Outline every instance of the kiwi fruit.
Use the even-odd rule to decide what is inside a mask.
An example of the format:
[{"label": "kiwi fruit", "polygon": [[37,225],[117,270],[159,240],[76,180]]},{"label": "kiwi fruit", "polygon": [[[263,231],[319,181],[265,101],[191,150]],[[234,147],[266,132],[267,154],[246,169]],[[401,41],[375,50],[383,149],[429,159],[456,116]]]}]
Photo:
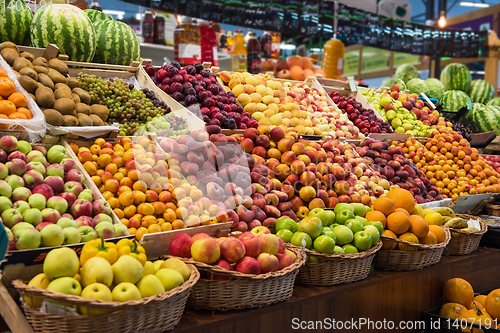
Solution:
[{"label": "kiwi fruit", "polygon": [[57,71],[55,69],[49,68],[47,75],[49,76],[54,83],[62,83],[66,84],[67,82],[67,78]]},{"label": "kiwi fruit", "polygon": [[74,113],[75,111],[76,105],[73,99],[71,98],[60,98],[55,101],[54,108],[55,109],[60,112],[64,115],[69,115]]},{"label": "kiwi fruit", "polygon": [[55,126],[59,126],[63,125],[64,122],[63,117],[61,113],[55,110],[51,109],[44,109],[43,112],[45,116],[46,120],[47,123],[52,125]]},{"label": "kiwi fruit", "polygon": [[90,117],[91,120],[92,118],[93,126],[103,126],[105,125],[101,118],[99,116],[92,114],[88,117]]},{"label": "kiwi fruit", "polygon": [[22,57],[30,61],[31,62],[33,62],[35,59],[34,55],[28,52],[21,52],[20,55],[20,57]]},{"label": "kiwi fruit", "polygon": [[19,72],[15,71],[14,70],[14,74],[15,74],[17,79],[19,79],[21,75]]},{"label": "kiwi fruit", "polygon": [[65,90],[71,94],[72,92],[72,91],[66,84],[62,83],[56,83],[54,89],[56,90],[60,89]]},{"label": "kiwi fruit", "polygon": [[38,74],[33,68],[27,67],[23,67],[19,72],[20,75],[26,75],[30,77],[36,81],[38,81]]},{"label": "kiwi fruit", "polygon": [[48,87],[53,90],[54,88],[54,84],[52,80],[45,74],[43,73],[39,73],[38,75],[38,79],[39,83],[40,83],[45,86]]},{"label": "kiwi fruit", "polygon": [[73,93],[72,92],[73,99],[76,104],[81,103],[81,99],[80,98],[77,94]]},{"label": "kiwi fruit", "polygon": [[0,55],[4,58],[7,63],[12,67],[16,59],[20,57],[19,56],[17,52],[14,49],[10,48],[4,48],[1,52],[0,50]]},{"label": "kiwi fruit", "polygon": [[27,92],[31,93],[35,93],[39,85],[39,83],[30,77],[26,75],[21,75],[18,79],[18,80],[21,85]]},{"label": "kiwi fruit", "polygon": [[35,66],[39,66],[43,67],[48,68],[48,63],[46,59],[47,58],[41,57],[37,57],[39,58],[34,59],[32,63],[34,67]]},{"label": "kiwi fruit", "polygon": [[93,126],[93,121],[88,115],[81,113],[79,113],[78,116],[79,126]]},{"label": "kiwi fruit", "polygon": [[79,83],[78,79],[74,78],[68,78],[68,82],[67,85],[72,89],[80,87],[80,83]]},{"label": "kiwi fruit", "polygon": [[88,115],[92,114],[91,113],[91,109],[87,104],[81,103],[77,103],[76,105],[75,112],[76,110],[77,114],[82,113]]},{"label": "kiwi fruit", "polygon": [[16,44],[11,42],[4,42],[0,44],[0,51],[1,51],[8,48],[11,49],[15,50],[16,53],[19,53],[19,50]]},{"label": "kiwi fruit", "polygon": [[37,89],[36,92],[35,97],[36,95],[36,101],[39,106],[52,108],[54,106],[55,100],[54,94],[52,90],[48,87],[42,85],[42,86]]},{"label": "kiwi fruit", "polygon": [[79,121],[78,120],[75,116],[69,115],[63,115],[63,122],[64,126],[69,126],[74,127],[72,126],[77,126],[79,125]]},{"label": "kiwi fruit", "polygon": [[73,99],[72,93],[67,91],[66,89],[56,89],[54,92],[55,99],[57,100],[62,98],[66,98]]},{"label": "kiwi fruit", "polygon": [[22,57],[17,57],[19,58],[15,59],[13,66],[12,66],[14,70],[19,71],[24,68],[28,67],[31,68],[33,67],[31,62],[27,59]]},{"label": "kiwi fruit", "polygon": [[33,66],[33,69],[39,74],[41,73],[46,74],[48,73],[48,69],[46,67],[40,66]]},{"label": "kiwi fruit", "polygon": [[80,98],[82,103],[89,104],[91,103],[91,98],[88,92],[80,88],[73,88],[73,93],[77,94]]},{"label": "kiwi fruit", "polygon": [[56,70],[60,73],[65,76],[68,74],[69,70],[68,66],[63,61],[56,59],[51,59],[48,64],[48,67]]},{"label": "kiwi fruit", "polygon": [[107,119],[109,115],[109,111],[107,107],[99,104],[95,104],[90,107],[91,109],[92,114],[94,114],[98,116],[105,122]]}]

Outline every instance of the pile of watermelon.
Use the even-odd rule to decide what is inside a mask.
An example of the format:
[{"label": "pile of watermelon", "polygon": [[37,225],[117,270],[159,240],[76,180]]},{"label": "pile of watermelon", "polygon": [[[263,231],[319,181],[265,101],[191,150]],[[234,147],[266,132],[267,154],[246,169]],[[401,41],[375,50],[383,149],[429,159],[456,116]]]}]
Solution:
[{"label": "pile of watermelon", "polygon": [[[132,62],[140,59],[140,47],[138,39],[133,29],[124,23],[115,21],[112,17],[107,14],[91,9],[83,11],[76,6],[63,4],[53,4],[40,9],[33,15],[31,11],[23,1],[11,0],[5,0],[5,4],[0,5],[0,42],[9,41],[19,45],[30,45],[35,47],[44,48],[51,43],[57,45],[61,54],[68,54],[69,60],[83,62],[96,62],[109,64],[128,65]],[[21,10],[18,9],[21,3]]]}]

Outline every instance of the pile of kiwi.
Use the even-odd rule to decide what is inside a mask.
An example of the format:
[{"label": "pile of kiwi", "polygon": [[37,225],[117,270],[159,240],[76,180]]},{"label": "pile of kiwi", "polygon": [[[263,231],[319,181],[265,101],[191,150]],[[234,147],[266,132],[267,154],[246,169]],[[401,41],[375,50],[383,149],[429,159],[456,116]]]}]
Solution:
[{"label": "pile of kiwi", "polygon": [[47,123],[56,126],[104,126],[109,114],[107,106],[96,104],[91,105],[91,98],[88,92],[82,89],[77,79],[68,76],[69,68],[63,61],[56,59],[47,60],[43,57],[35,58],[30,52],[20,52],[17,46],[10,42],[0,43],[0,54],[8,64],[12,67],[16,74],[19,82],[35,101],[43,112]]}]

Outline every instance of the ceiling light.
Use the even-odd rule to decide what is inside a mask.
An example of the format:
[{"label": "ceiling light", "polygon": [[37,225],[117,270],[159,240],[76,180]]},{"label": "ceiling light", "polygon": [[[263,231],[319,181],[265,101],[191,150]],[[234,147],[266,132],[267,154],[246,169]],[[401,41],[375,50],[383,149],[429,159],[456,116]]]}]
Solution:
[{"label": "ceiling light", "polygon": [[469,7],[473,7],[484,8],[489,7],[489,4],[483,3],[478,3],[466,2],[462,2],[461,1],[460,6]]},{"label": "ceiling light", "polygon": [[437,23],[438,23],[438,26],[442,28],[446,26],[446,20],[444,11],[441,11],[440,16],[440,17]]}]

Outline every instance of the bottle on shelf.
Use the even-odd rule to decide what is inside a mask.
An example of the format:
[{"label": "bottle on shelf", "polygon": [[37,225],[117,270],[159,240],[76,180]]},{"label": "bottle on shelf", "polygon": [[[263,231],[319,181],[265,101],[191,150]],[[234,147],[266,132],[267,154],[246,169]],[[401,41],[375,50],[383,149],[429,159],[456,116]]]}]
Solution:
[{"label": "bottle on shelf", "polygon": [[247,41],[247,52],[248,72],[252,74],[257,74],[261,72],[261,49],[260,44],[257,38],[255,33],[252,33]]},{"label": "bottle on shelf", "polygon": [[222,30],[221,33],[219,43],[219,52],[223,54],[228,54],[227,39],[227,37],[225,33],[225,30]]},{"label": "bottle on shelf", "polygon": [[234,37],[233,39],[232,33],[233,32],[229,31],[227,33],[227,38],[226,40],[228,52],[231,53],[234,42]]},{"label": "bottle on shelf", "polygon": [[142,35],[145,43],[154,43],[154,18],[151,9],[147,9],[144,15],[142,22]]},{"label": "bottle on shelf", "polygon": [[271,34],[267,31],[265,31],[261,37],[261,58],[264,59],[271,59],[272,43],[272,38]]},{"label": "bottle on shelf", "polygon": [[340,79],[342,74],[343,69],[344,45],[341,41],[333,38],[326,42],[323,49],[323,63],[322,67],[326,74],[326,77],[330,79]]},{"label": "bottle on shelf", "polygon": [[193,23],[193,18],[182,16],[174,32],[174,53],[175,59],[181,66],[192,65],[201,62],[200,28]]},{"label": "bottle on shelf", "polygon": [[154,21],[154,43],[157,44],[162,45],[166,45],[165,36],[165,18],[162,14],[156,13]]},{"label": "bottle on shelf", "polygon": [[247,44],[249,39],[251,38],[251,34],[252,34],[251,28],[248,28],[248,31],[244,38],[244,42],[246,47],[248,44]]},{"label": "bottle on shelf", "polygon": [[218,48],[217,37],[214,29],[210,26],[208,21],[202,20],[197,21],[199,23],[201,46],[201,63],[210,62],[214,66],[218,66]]},{"label": "bottle on shelf", "polygon": [[231,71],[236,72],[246,72],[248,68],[247,61],[247,50],[244,44],[244,39],[242,30],[235,30],[234,43],[231,52]]},{"label": "bottle on shelf", "polygon": [[90,9],[92,9],[97,10],[102,12],[102,7],[100,6],[98,1],[95,1],[93,0],[91,4]]},{"label": "bottle on shelf", "polygon": [[280,54],[280,50],[281,34],[278,32],[271,32],[272,40],[271,58],[276,60],[279,59]]}]

